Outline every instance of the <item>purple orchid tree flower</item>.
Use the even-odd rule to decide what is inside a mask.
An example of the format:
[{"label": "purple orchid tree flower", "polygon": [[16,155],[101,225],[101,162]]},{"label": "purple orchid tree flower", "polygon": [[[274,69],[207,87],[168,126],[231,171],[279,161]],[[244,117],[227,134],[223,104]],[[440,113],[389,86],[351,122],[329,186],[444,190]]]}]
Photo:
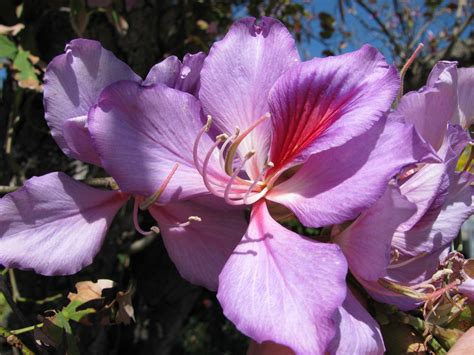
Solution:
[{"label": "purple orchid tree flower", "polygon": [[[385,193],[388,181],[407,165],[435,159],[433,150],[420,139],[412,125],[386,121],[386,115],[399,87],[398,73],[373,47],[366,46],[355,52],[339,56],[300,62],[294,41],[284,26],[274,19],[264,18],[258,23],[251,17],[235,23],[223,39],[213,45],[202,69],[199,99],[161,84],[145,87],[130,81],[112,84],[103,91],[96,106],[88,114],[88,128],[102,163],[124,192],[142,196],[160,196],[148,207],[161,229],[163,224],[171,226],[164,235],[165,244],[182,275],[195,283],[207,275],[209,283],[218,284],[218,298],[227,317],[245,334],[259,342],[272,341],[289,347],[298,353],[323,353],[328,349],[348,348],[343,334],[370,317],[346,290],[347,260],[337,245],[317,242],[299,235],[283,227],[271,215],[274,203],[285,206],[307,227],[320,227],[353,219],[376,202]],[[176,230],[175,220],[200,219],[204,209],[176,209],[169,216],[169,206],[187,199],[192,201],[205,196],[227,202],[229,212],[241,213],[240,207],[252,206],[249,226],[221,270],[221,264],[202,266],[214,241],[197,237],[191,229],[193,223],[183,224]],[[224,213],[215,225],[207,225],[210,236],[217,232],[227,236],[233,235],[233,228]],[[371,323],[365,335],[379,332]],[[160,190],[161,181],[170,178],[165,191]],[[376,352],[384,348],[377,339]]]},{"label": "purple orchid tree flower", "polygon": [[[92,263],[92,259],[99,251],[109,226],[118,209],[129,199],[130,195],[119,191],[105,191],[82,184],[62,173],[53,173],[29,179],[22,188],[0,199],[0,264],[6,267],[32,269],[43,275],[57,275],[72,274]],[[205,54],[186,55],[182,63],[175,57],[170,57],[153,67],[144,82],[124,63],[94,40],[77,39],[68,44],[64,54],[54,58],[47,68],[45,76],[44,95],[45,116],[54,138],[65,154],[72,158],[101,166],[100,158],[93,147],[86,120],[89,109],[94,105],[101,91],[110,84],[122,80],[127,80],[146,85],[161,82],[174,88],[195,94],[199,87],[199,75]],[[245,222],[235,222],[235,230],[244,230]]]},{"label": "purple orchid tree flower", "polygon": [[[469,126],[471,113],[468,108],[469,93],[468,86],[472,87],[474,83],[471,70],[456,69],[456,63],[440,62],[433,68],[426,86],[416,92],[410,92],[403,97],[398,108],[391,114],[390,119],[413,123],[420,135],[436,149],[441,162],[433,164],[420,164],[399,175],[398,180],[400,198],[404,198],[416,206],[416,211],[404,220],[399,206],[389,203],[385,204],[380,202],[363,215],[349,228],[336,238],[346,252],[351,270],[356,277],[376,300],[396,305],[403,310],[413,309],[423,302],[426,292],[433,292],[427,286],[435,275],[439,265],[448,255],[451,243],[456,237],[463,222],[474,213],[473,195],[474,189],[472,185],[474,177],[469,171],[456,172],[456,163],[462,151],[469,142],[469,137],[460,125]],[[364,264],[369,259],[363,250],[354,248],[354,240],[372,243],[370,237],[371,233],[377,233],[379,246],[386,252],[373,255],[379,257],[381,272],[372,276],[359,271],[358,263],[362,263],[367,267],[372,266],[373,261],[369,264]],[[378,209],[385,209],[399,225],[391,225],[378,222],[376,213]],[[397,293],[380,285],[380,279],[390,281],[402,286]],[[352,228],[362,224],[365,228]]]}]

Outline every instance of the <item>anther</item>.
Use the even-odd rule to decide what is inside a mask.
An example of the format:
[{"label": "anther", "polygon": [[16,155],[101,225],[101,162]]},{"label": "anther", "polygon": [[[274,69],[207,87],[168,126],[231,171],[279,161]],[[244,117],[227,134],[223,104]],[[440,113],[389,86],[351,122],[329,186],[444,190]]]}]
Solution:
[{"label": "anther", "polygon": [[175,164],[166,178],[156,192],[152,195],[148,197],[145,201],[140,204],[140,208],[141,210],[145,210],[151,205],[155,203],[164,191],[169,183],[171,179],[174,175],[176,171],[179,166],[179,163],[175,163]]},{"label": "anther", "polygon": [[191,223],[196,222],[200,222],[203,220],[198,216],[189,216],[188,219],[188,221],[183,223],[179,223],[175,226],[178,227],[186,227],[190,225]]}]

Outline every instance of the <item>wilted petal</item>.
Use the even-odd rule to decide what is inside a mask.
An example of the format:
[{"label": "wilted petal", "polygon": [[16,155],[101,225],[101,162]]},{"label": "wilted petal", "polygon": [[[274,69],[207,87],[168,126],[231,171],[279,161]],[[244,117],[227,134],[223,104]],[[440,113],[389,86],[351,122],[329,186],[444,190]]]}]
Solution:
[{"label": "wilted petal", "polygon": [[[415,285],[430,279],[437,270],[440,262],[445,259],[449,252],[449,247],[426,255],[413,257],[401,254],[399,260],[393,263],[388,269],[386,278],[396,283],[401,284],[406,286]],[[418,307],[424,301],[391,291],[385,288],[376,281],[367,281],[361,278],[357,278],[374,300],[381,302],[394,305],[403,310],[410,310]]]},{"label": "wilted petal", "polygon": [[[269,111],[268,96],[271,88],[277,79],[291,66],[300,60],[293,38],[283,24],[273,18],[263,17],[258,24],[255,18],[246,18],[235,22],[223,40],[216,42],[212,47],[209,54],[204,63],[201,75],[201,88],[199,94],[205,113],[213,116],[218,127],[226,133],[233,133],[237,125],[243,130],[259,119],[264,114]],[[241,153],[244,154],[254,148],[259,155],[259,165],[263,164],[267,154],[270,137],[268,120],[259,126],[241,144]]]},{"label": "wilted petal", "polygon": [[343,145],[313,155],[300,169],[293,177],[273,188],[266,198],[284,205],[294,212],[305,226],[316,227],[344,222],[354,218],[377,201],[385,190],[388,182],[403,167],[430,157],[434,154],[427,144],[423,143],[412,126],[394,122],[387,122],[383,119],[366,133],[349,141]]},{"label": "wilted petal", "polygon": [[[193,143],[203,124],[200,117],[200,106],[198,101],[190,95],[159,84],[144,87],[132,82],[122,82],[111,85],[105,89],[94,112],[89,115],[89,128],[97,150],[101,158],[103,167],[113,176],[123,191],[148,197],[157,191],[176,163],[180,164],[158,202],[163,203],[207,192],[200,175],[194,167],[193,156]],[[210,139],[205,135],[200,146],[200,157],[206,154],[205,148],[211,145]]]},{"label": "wilted petal", "polygon": [[473,200],[474,186],[471,185],[474,180],[474,175],[467,173],[453,173],[451,179],[447,197],[442,209],[434,208],[429,210],[412,229],[403,233],[397,233],[394,237],[393,242],[393,246],[408,255],[417,255],[423,253],[429,253],[445,247],[457,236],[462,224],[468,217],[474,213],[474,205]]},{"label": "wilted petal", "polygon": [[0,200],[0,264],[9,268],[32,269],[36,272],[45,275],[65,275],[75,273],[92,263],[93,258],[99,251],[108,227],[117,211],[121,207],[128,197],[120,192],[98,190],[76,181],[61,173],[52,173],[39,177],[34,177],[28,180],[23,187],[16,191],[7,195]]},{"label": "wilted petal", "polygon": [[249,229],[225,266],[219,278],[218,298],[223,308],[224,314],[245,334],[258,342],[271,341],[288,346],[298,353],[304,354],[323,353],[335,333],[333,318],[334,313],[344,300],[346,293],[345,278],[347,267],[345,259],[338,246],[331,244],[322,244],[302,237],[286,229],[272,219],[264,202],[260,202],[253,207]]},{"label": "wilted petal", "polygon": [[366,45],[357,51],[339,56],[324,58],[316,58],[293,67],[278,80],[270,94],[270,105],[273,129],[270,159],[278,168],[290,163],[294,165],[306,161],[310,155],[340,145],[365,132],[388,111],[399,87],[399,79],[396,69],[388,64],[380,53],[373,47]]},{"label": "wilted petal", "polygon": [[206,55],[202,52],[194,54],[186,54],[183,60],[183,64],[176,56],[171,56],[152,67],[143,83],[145,85],[152,85],[156,83],[161,83],[171,88],[174,88],[181,91],[196,95],[200,85],[200,74]]},{"label": "wilted petal", "polygon": [[[217,290],[218,282],[218,277],[225,263],[242,237],[248,225],[243,209],[229,206],[222,200],[211,196],[195,198],[184,202],[169,204],[164,207],[152,206],[150,212],[158,222],[165,245],[169,255],[175,264],[182,277],[194,284],[204,286],[211,290]],[[185,224],[190,216],[199,217],[202,221],[190,221],[189,226]]]},{"label": "wilted petal", "polygon": [[95,104],[101,91],[111,83],[121,80],[130,80],[141,82],[141,78],[134,73],[127,65],[115,57],[113,53],[103,48],[99,42],[83,39],[77,39],[70,42],[66,47],[65,54],[55,57],[48,66],[45,74],[44,99],[45,117],[51,130],[53,137],[66,155],[90,162],[87,157],[77,156],[69,147],[63,136],[63,125],[66,120],[87,115],[90,107]]},{"label": "wilted petal", "polygon": [[464,129],[468,129],[474,122],[474,89],[473,91],[474,83],[474,68],[458,68],[458,99],[460,114],[460,124]]},{"label": "wilted petal", "polygon": [[388,189],[375,205],[365,212],[350,226],[333,240],[340,246],[349,263],[349,267],[352,273],[367,280],[377,280],[385,275],[390,261],[391,242],[394,233],[398,226],[412,216],[416,211],[416,206],[404,198],[396,187],[389,185]]},{"label": "wilted petal", "polygon": [[339,321],[339,329],[334,339],[332,340],[328,350],[330,354],[354,354],[375,355],[384,353],[385,349],[380,329],[377,323],[355,297],[349,289],[346,298],[343,304],[338,310],[337,317]]}]

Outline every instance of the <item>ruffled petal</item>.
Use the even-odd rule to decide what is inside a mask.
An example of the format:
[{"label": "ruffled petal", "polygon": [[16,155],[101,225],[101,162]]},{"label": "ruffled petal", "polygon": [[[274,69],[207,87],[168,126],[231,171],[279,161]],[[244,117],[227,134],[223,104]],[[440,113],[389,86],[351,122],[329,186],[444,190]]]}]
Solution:
[{"label": "ruffled petal", "polygon": [[468,129],[474,122],[474,89],[473,91],[474,83],[474,68],[458,68],[458,101],[460,113],[460,124],[464,129]]},{"label": "ruffled petal", "polygon": [[[91,162],[88,155],[84,156],[80,155],[69,147],[63,135],[63,126],[66,120],[73,118],[87,115],[89,110],[96,102],[101,91],[111,83],[121,80],[129,80],[141,82],[141,78],[134,73],[127,65],[115,57],[113,53],[103,48],[99,42],[83,39],[77,39],[72,41],[66,46],[65,53],[54,58],[48,66],[45,74],[44,87],[44,99],[45,117],[55,140],[66,155],[85,161]],[[79,135],[83,134],[82,129]]]},{"label": "ruffled petal", "polygon": [[200,74],[206,54],[202,52],[194,54],[186,54],[183,60],[183,64],[176,56],[171,56],[152,67],[142,85],[152,85],[158,83],[160,83],[172,88],[195,95],[197,94],[200,86]]},{"label": "ruffled petal", "polygon": [[396,187],[389,185],[388,189],[375,205],[365,212],[350,226],[340,234],[334,238],[334,242],[338,244],[341,248],[348,261],[351,272],[359,277],[369,280],[376,280],[382,277],[386,274],[390,259],[391,243],[393,235],[400,224],[412,216],[416,211],[416,206],[404,198]]},{"label": "ruffled petal", "polygon": [[[242,131],[250,126],[269,110],[268,97],[271,88],[277,79],[290,67],[299,61],[299,57],[294,40],[284,25],[277,20],[264,16],[257,24],[256,18],[246,18],[235,22],[225,37],[213,45],[208,56],[205,61],[201,74],[201,88],[198,96],[202,102],[205,113],[212,115],[218,127],[226,133],[233,133],[237,125]],[[257,151],[258,163],[261,167],[267,157],[270,137],[269,122],[267,121],[259,125],[242,143],[239,149],[242,155],[253,149]]]},{"label": "ruffled petal", "polygon": [[447,197],[445,202],[441,209],[436,206],[427,211],[427,212],[412,229],[403,233],[397,233],[394,237],[393,242],[393,246],[408,255],[414,256],[423,253],[430,253],[445,247],[457,236],[463,222],[474,213],[474,186],[471,185],[474,180],[474,175],[467,173],[453,173],[451,179]]},{"label": "ruffled petal", "polygon": [[299,219],[305,226],[314,227],[340,223],[354,218],[375,203],[385,190],[389,180],[405,166],[427,159],[431,159],[435,154],[427,144],[422,142],[412,126],[394,122],[387,122],[384,118],[368,132],[349,141],[344,145],[315,154],[300,168],[294,176],[273,188],[267,196],[270,200],[284,205],[294,212]]},{"label": "ruffled petal", "polygon": [[[207,193],[202,178],[194,166],[193,155],[193,143],[203,124],[201,120],[199,103],[193,96],[159,84],[144,87],[132,82],[123,82],[112,84],[103,91],[97,106],[89,116],[89,128],[96,148],[101,158],[103,167],[113,176],[123,191],[144,196],[152,195],[157,191],[177,163],[180,165],[157,202],[161,203],[179,200],[198,194]],[[199,152],[201,157],[206,154],[206,148],[212,144],[208,136],[203,136]]]},{"label": "ruffled petal", "polygon": [[428,164],[424,166],[400,186],[400,190],[407,199],[416,205],[417,209],[415,214],[411,218],[400,225],[399,230],[402,231],[406,231],[412,228],[424,215],[429,209],[435,207],[433,204],[443,204],[448,192],[449,184],[449,177],[447,173],[447,166],[442,163],[438,164]]},{"label": "ruffled petal", "polygon": [[427,85],[417,92],[413,91],[408,93],[403,96],[394,114],[396,116],[402,116],[406,122],[411,123],[415,126],[420,135],[433,146],[435,150],[439,149],[445,136],[448,123],[452,121],[454,116],[458,114],[458,106],[456,86],[457,86],[457,71],[455,62],[439,62],[433,69],[428,80]]},{"label": "ruffled petal", "polygon": [[302,237],[286,229],[273,220],[268,211],[265,202],[258,202],[253,208],[249,229],[227,262],[219,278],[218,298],[223,308],[224,313],[237,327],[242,332],[260,343],[270,341],[290,347],[297,353],[306,354],[324,353],[326,347],[335,334],[333,315],[345,298],[346,292],[345,278],[347,270],[347,265],[344,257],[338,246],[331,244],[322,244]]},{"label": "ruffled petal", "polygon": [[474,280],[473,278],[469,278],[465,280],[458,286],[458,288],[459,292],[468,297],[471,302],[474,302]]},{"label": "ruffled petal", "polygon": [[[164,207],[152,206],[149,211],[158,222],[165,245],[169,255],[175,264],[182,277],[194,284],[206,287],[211,290],[217,290],[218,282],[218,277],[225,263],[242,237],[248,225],[243,209],[230,206],[220,199],[210,196],[205,196],[182,202],[169,204]],[[200,220],[187,223],[190,216],[198,216]]]},{"label": "ruffled petal", "polygon": [[335,337],[331,342],[328,351],[331,354],[356,354],[373,355],[384,354],[385,348],[380,329],[377,323],[355,297],[349,289],[346,298],[343,304],[338,310],[337,317],[339,321],[339,328]]},{"label": "ruffled petal", "polygon": [[76,181],[62,173],[51,173],[46,175],[29,179],[22,188],[3,197],[0,201],[0,264],[9,268],[32,269],[39,274],[48,275],[64,275],[73,274],[92,263],[94,257],[99,251],[109,226],[118,209],[124,204],[128,197],[120,192],[99,190],[88,186]]},{"label": "ruffled petal", "polygon": [[270,160],[276,165],[275,169],[305,162],[311,155],[332,147],[336,147],[365,132],[389,110],[399,86],[399,78],[395,68],[387,64],[383,56],[373,47],[366,45],[357,51],[339,56],[324,58],[316,58],[298,65],[291,69],[277,81],[270,94],[270,106],[273,126]]}]

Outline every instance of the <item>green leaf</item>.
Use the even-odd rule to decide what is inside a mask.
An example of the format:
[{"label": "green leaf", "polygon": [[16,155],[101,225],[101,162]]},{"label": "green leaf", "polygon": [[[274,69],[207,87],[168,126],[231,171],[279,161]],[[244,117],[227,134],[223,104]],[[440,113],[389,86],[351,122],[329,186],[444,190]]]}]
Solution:
[{"label": "green leaf", "polygon": [[10,40],[7,36],[1,35],[0,36],[0,58],[5,58],[12,59],[12,60],[16,57],[18,50],[14,42]]},{"label": "green leaf", "polygon": [[20,48],[17,53],[14,59],[13,63],[13,67],[17,72],[15,78],[18,82],[20,87],[24,88],[37,89],[39,86],[39,81],[34,68],[33,64],[30,62],[29,57],[30,53]]}]

